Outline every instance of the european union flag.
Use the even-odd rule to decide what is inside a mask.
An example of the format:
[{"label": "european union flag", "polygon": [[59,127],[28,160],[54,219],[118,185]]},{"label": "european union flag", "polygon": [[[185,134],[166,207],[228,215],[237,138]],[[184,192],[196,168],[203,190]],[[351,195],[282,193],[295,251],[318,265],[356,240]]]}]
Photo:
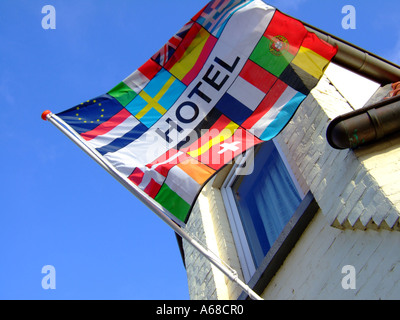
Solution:
[{"label": "european union flag", "polygon": [[85,102],[72,108],[58,114],[58,116],[66,122],[76,131],[80,134],[92,130],[104,122],[108,121],[112,117],[124,108],[116,99],[109,95],[106,94],[94,99]]}]

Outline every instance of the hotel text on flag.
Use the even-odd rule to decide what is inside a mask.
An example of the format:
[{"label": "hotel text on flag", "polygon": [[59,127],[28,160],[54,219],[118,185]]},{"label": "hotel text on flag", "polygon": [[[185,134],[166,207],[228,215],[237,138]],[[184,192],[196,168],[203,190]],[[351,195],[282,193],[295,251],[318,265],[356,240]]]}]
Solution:
[{"label": "hotel text on flag", "polygon": [[337,49],[321,40],[314,34],[307,31],[301,23],[259,0],[216,0],[211,2],[196,15],[154,55],[144,64],[106,94],[82,103],[70,109],[57,114],[73,133],[79,136],[91,148],[110,163],[122,175],[170,213],[177,222],[185,223],[198,194],[205,183],[219,170],[249,148],[275,137],[286,125],[301,103],[318,82]]}]

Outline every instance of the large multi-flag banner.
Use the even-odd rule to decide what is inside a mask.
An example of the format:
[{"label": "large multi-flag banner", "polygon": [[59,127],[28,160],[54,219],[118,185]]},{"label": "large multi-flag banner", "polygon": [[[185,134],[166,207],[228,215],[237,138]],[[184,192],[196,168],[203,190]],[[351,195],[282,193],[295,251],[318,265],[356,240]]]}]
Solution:
[{"label": "large multi-flag banner", "polygon": [[196,15],[152,57],[137,70],[107,93],[57,114],[85,143],[108,161],[121,174],[137,186],[180,221],[185,223],[197,196],[206,182],[221,168],[248,149],[262,142],[274,138],[286,125],[301,103],[318,82],[337,49],[319,39],[315,34],[308,32],[301,23],[259,0],[213,0]]}]

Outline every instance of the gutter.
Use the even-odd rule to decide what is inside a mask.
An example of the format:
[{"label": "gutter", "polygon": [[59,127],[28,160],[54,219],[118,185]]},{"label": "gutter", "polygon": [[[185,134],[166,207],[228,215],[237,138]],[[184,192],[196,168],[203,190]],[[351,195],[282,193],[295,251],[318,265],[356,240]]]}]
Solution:
[{"label": "gutter", "polygon": [[[390,134],[400,132],[400,96],[396,96],[391,98],[340,116],[331,121],[327,129],[327,139],[329,144],[336,149],[341,149],[356,148],[362,145],[372,143],[385,137]],[[380,82],[381,86],[400,81],[400,67],[393,63],[332,35],[303,22],[307,30],[314,33],[321,39],[333,45],[338,47],[338,53],[331,61],[349,70],[376,82]]]}]

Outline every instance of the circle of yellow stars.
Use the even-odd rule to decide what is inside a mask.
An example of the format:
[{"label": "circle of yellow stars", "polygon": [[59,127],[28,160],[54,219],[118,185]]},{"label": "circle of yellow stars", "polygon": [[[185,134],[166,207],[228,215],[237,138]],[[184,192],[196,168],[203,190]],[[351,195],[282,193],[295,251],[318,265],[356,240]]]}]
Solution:
[{"label": "circle of yellow stars", "polygon": [[[82,121],[82,119],[84,123],[89,123],[87,122],[93,123],[96,121],[90,121],[84,120],[84,119],[79,117],[79,113],[80,112],[77,112],[76,115],[77,116],[79,121]],[[76,110],[79,111],[80,110],[80,106],[78,106],[77,105]],[[98,103],[98,106],[100,107],[103,105],[100,103]],[[101,113],[100,118],[102,118],[105,116],[102,114]],[[92,103],[97,103],[97,101],[95,100],[93,100]],[[100,119],[97,119],[96,122],[100,122]],[[101,111],[102,112],[106,111],[102,108]],[[85,101],[88,103],[91,101],[89,100]],[[81,103],[81,106],[85,104],[83,103]]]}]

